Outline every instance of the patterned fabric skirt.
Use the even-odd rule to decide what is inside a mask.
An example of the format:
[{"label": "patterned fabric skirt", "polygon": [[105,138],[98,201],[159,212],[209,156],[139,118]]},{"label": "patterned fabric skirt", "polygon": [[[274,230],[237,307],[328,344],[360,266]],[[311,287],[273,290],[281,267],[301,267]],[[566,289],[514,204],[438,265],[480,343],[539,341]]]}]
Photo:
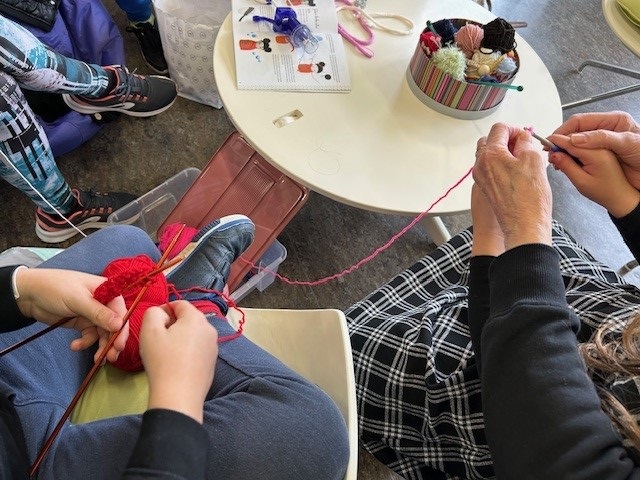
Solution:
[{"label": "patterned fabric skirt", "polygon": [[[466,229],[346,311],[353,352],[359,419],[359,434],[365,448],[390,468],[407,479],[479,479],[494,478],[491,456],[485,438],[479,379],[471,346],[467,317],[468,276],[472,234]],[[626,283],[612,270],[596,260],[570,237],[562,227],[554,222],[553,235],[554,246],[558,252],[569,304],[583,322],[578,341],[586,341],[596,327],[606,321],[622,322],[640,310],[640,290]]]}]

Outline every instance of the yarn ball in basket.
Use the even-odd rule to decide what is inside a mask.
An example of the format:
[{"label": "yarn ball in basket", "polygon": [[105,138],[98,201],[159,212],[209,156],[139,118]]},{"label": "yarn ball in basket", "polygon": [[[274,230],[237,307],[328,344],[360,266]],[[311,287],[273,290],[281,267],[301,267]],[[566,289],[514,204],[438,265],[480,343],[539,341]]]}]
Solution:
[{"label": "yarn ball in basket", "polygon": [[450,19],[443,19],[435,22],[431,24],[433,29],[441,38],[441,42],[442,46],[454,43],[454,36],[458,29],[453,23]]},{"label": "yarn ball in basket", "polygon": [[455,79],[460,81],[464,81],[467,63],[467,59],[464,53],[458,48],[453,46],[451,47],[444,47],[439,49],[432,55],[431,60],[435,66]]},{"label": "yarn ball in basket", "polygon": [[[144,285],[136,281],[155,268],[155,264],[148,256],[141,255],[134,257],[116,259],[106,266],[102,274],[108,279],[94,291],[94,298],[104,304],[121,294],[124,298],[127,309],[130,307]],[[143,366],[139,351],[139,342],[143,316],[148,308],[167,303],[169,294],[168,283],[163,273],[158,273],[146,281],[147,289],[128,319],[129,329],[129,335],[124,349],[112,364],[122,370],[132,372],[142,370]]]},{"label": "yarn ball in basket", "polygon": [[475,51],[480,49],[482,40],[484,36],[484,29],[478,25],[469,23],[462,26],[454,35],[454,39],[456,44],[465,54],[469,59]]},{"label": "yarn ball in basket", "polygon": [[516,48],[515,35],[515,29],[511,24],[502,18],[497,18],[483,26],[484,34],[481,44],[481,47],[487,49],[497,51],[504,53],[514,50]]},{"label": "yarn ball in basket", "polygon": [[434,53],[441,48],[442,45],[440,36],[428,30],[421,33],[420,38],[420,42],[425,53],[430,56]]},{"label": "yarn ball in basket", "polygon": [[501,77],[508,77],[515,71],[517,67],[517,63],[514,59],[510,57],[505,57],[500,63],[497,67],[495,74]]}]

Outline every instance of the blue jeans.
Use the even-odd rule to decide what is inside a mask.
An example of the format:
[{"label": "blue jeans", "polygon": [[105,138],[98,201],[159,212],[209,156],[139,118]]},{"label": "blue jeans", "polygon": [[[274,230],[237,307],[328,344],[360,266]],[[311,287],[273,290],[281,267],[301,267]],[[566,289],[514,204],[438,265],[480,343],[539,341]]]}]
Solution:
[{"label": "blue jeans", "polygon": [[[209,459],[208,478],[225,479],[343,479],[349,455],[346,426],[338,409],[328,396],[244,337],[220,344],[213,385],[204,404],[204,425],[209,433]],[[0,359],[0,392],[11,395],[24,429],[29,458],[33,461],[91,367],[93,351],[71,352],[68,344],[76,335],[75,331],[59,328]],[[141,419],[140,415],[128,415],[77,425],[66,422],[39,470],[39,479],[119,479],[136,442]],[[130,226],[112,226],[96,232],[44,263],[41,267],[73,269],[98,274],[112,259],[146,253],[156,261],[160,254],[145,232]],[[0,335],[0,348],[4,348],[44,327],[37,323],[24,329]],[[211,316],[209,320],[223,337],[234,331],[225,320]]]},{"label": "blue jeans", "polygon": [[151,0],[116,0],[116,2],[121,9],[126,13],[128,20],[135,22],[142,22],[148,20],[152,13]]}]

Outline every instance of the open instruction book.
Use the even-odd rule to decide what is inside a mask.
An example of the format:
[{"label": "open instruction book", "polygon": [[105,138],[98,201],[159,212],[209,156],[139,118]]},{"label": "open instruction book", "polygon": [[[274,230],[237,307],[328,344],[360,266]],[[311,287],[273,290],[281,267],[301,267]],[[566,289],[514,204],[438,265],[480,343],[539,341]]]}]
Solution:
[{"label": "open instruction book", "polygon": [[276,11],[276,5],[260,3],[254,0],[232,0],[233,37],[237,83],[238,89],[300,91],[347,92],[351,89],[348,64],[342,38],[338,32],[337,16],[333,0],[288,0],[287,7],[293,8],[299,22],[309,27],[317,42],[317,49],[311,53],[307,53],[302,47],[294,47],[289,37],[282,33],[274,32],[272,24],[267,21],[254,21],[254,15],[273,19]]}]

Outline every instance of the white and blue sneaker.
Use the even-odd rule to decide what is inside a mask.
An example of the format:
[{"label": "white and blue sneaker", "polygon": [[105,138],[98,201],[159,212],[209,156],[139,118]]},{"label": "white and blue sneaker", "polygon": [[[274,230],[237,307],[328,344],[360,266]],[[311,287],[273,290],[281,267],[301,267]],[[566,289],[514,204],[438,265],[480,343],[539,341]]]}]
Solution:
[{"label": "white and blue sneaker", "polygon": [[166,272],[167,280],[175,286],[177,290],[183,290],[195,287],[200,287],[222,292],[230,273],[231,265],[253,242],[255,234],[255,226],[249,218],[243,215],[236,214],[223,217],[212,222],[202,228],[179,255],[185,258],[172,269]]}]

